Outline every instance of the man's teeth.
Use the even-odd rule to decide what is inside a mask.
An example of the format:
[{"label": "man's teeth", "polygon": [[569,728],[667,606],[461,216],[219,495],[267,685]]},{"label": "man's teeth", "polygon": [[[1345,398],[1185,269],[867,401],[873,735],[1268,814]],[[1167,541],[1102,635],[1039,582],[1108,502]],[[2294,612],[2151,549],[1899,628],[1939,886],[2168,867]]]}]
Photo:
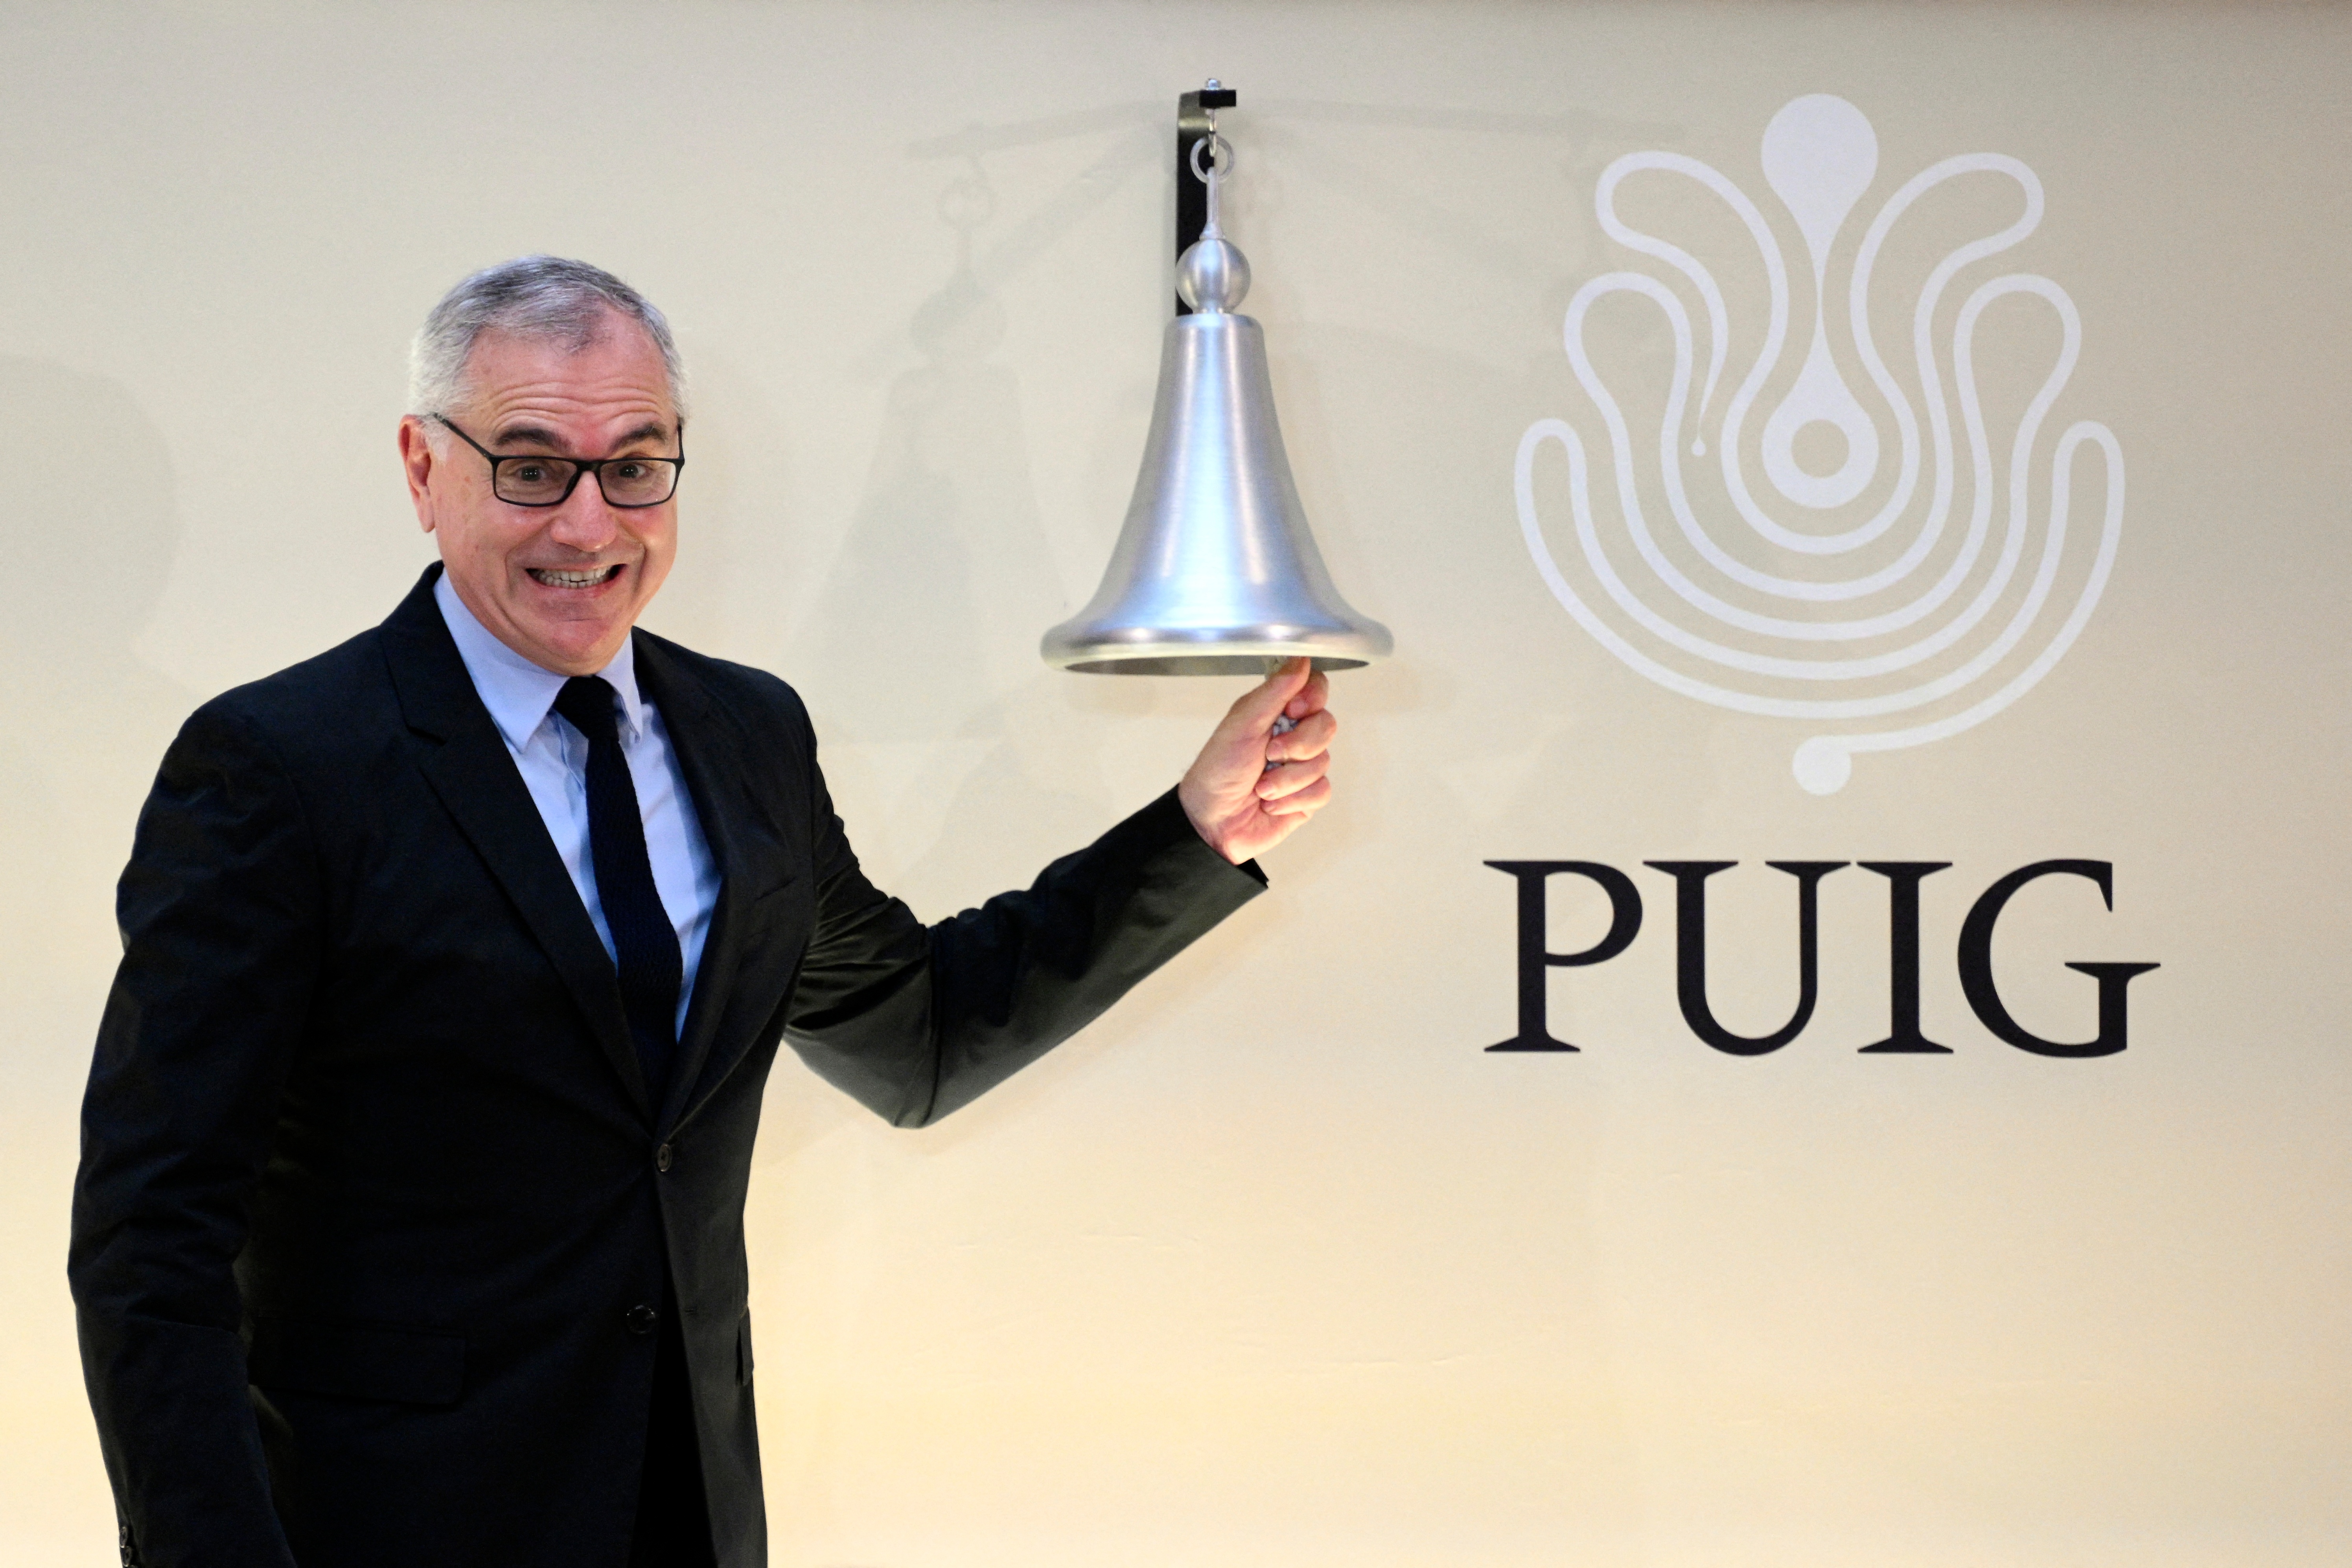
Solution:
[{"label": "man's teeth", "polygon": [[618,563],[610,566],[581,571],[569,571],[538,568],[528,569],[530,575],[543,584],[563,588],[580,588],[594,585],[614,576],[622,569]]}]

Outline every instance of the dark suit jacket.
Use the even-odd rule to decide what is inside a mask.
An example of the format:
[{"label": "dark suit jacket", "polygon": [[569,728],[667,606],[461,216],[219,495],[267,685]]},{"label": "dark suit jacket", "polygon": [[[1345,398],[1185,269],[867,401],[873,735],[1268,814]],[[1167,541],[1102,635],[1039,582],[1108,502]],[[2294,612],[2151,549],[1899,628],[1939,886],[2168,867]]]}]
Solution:
[{"label": "dark suit jacket", "polygon": [[1170,795],[1045,870],[1034,885],[928,928],[864,878],[825,792],[805,710],[782,680],[635,633],[637,678],[663,715],[722,880],[668,1094],[653,1105],[641,1080],[612,964],[431,598],[435,567],[380,628],[203,707],[168,751],[118,894],[125,955],[105,1012],[85,1106],[69,1266],[88,1384],[121,1518],[154,1568],[618,1564],[630,1528],[656,1342],[642,1313],[675,1280],[719,1563],[747,1568],[765,1561],[741,1215],[764,1079],[781,1038],[823,1076],[898,1125],[919,1126],[955,1110],[1067,1037],[1261,887],[1205,847]]}]

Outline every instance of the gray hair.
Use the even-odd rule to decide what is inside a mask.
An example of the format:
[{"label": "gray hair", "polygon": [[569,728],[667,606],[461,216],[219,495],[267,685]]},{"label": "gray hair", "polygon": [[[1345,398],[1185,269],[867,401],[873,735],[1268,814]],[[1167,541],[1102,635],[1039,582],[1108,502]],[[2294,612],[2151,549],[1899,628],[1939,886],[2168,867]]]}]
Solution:
[{"label": "gray hair", "polygon": [[573,353],[585,350],[601,337],[607,311],[615,312],[643,327],[662,353],[673,405],[682,422],[686,410],[683,366],[667,322],[660,311],[621,279],[585,262],[546,255],[532,255],[490,266],[462,279],[433,308],[414,341],[410,356],[410,413],[424,417],[462,405],[467,392],[466,372],[471,351],[483,332],[495,330],[528,337],[562,341]]}]

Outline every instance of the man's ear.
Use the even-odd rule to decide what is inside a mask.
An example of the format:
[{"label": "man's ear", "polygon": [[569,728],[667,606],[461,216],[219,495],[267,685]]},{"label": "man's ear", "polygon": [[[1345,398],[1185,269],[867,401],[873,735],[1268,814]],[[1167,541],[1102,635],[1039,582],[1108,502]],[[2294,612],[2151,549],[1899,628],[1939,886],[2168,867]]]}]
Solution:
[{"label": "man's ear", "polygon": [[398,427],[397,442],[412,501],[422,530],[429,533],[435,530],[432,499],[428,489],[436,459],[422,419],[414,415],[404,416]]}]

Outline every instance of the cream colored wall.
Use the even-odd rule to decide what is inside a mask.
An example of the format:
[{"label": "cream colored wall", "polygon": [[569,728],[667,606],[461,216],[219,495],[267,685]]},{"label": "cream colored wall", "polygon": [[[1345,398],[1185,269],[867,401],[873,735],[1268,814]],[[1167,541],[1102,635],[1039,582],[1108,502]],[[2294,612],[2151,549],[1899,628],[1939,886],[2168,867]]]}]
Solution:
[{"label": "cream colored wall", "polygon": [[[297,5],[223,2],[0,13],[0,353],[8,721],[0,730],[1,1237],[15,1317],[0,1342],[0,1562],[110,1563],[111,1517],[77,1370],[62,1268],[77,1096],[112,956],[110,891],[152,763],[194,703],[373,624],[427,561],[392,460],[406,336],[439,290],[468,268],[536,247],[590,257],[647,289],[678,322],[697,385],[682,562],[650,625],[793,679],[815,710],[835,794],[876,878],[936,917],[1018,879],[1171,781],[1230,686],[1055,675],[1034,641],[1091,591],[1134,478],[1165,302],[1170,100],[1211,72],[1241,88],[1232,229],[1253,258],[1291,457],[1339,583],[1397,633],[1395,663],[1340,679],[1340,803],[1269,864],[1275,890],[1048,1062],[932,1131],[891,1132],[788,1063],[771,1089],[750,1217],[772,1525],[779,1564],[2319,1565],[2352,1549],[2345,858],[2348,132],[2342,7],[2229,5]],[[2036,690],[1967,734],[1860,762],[1843,792],[1811,796],[1788,773],[1801,725],[1721,711],[1651,685],[1578,628],[1536,574],[1513,506],[1512,453],[1539,417],[1601,430],[1561,351],[1562,310],[1587,279],[1650,263],[1601,233],[1592,186],[1612,158],[1653,147],[1700,158],[1767,205],[1758,138],[1781,104],[1819,91],[1856,104],[1880,144],[1873,195],[1958,152],[2021,158],[2048,191],[2042,230],[1999,263],[2057,279],[2081,311],[2082,359],[2052,418],[2111,426],[2129,477],[2114,578],[2077,644]],[[1790,897],[1763,858],[1952,860],[1926,888],[1926,1021],[1951,1058],[1857,1057],[1885,1023],[1885,885],[1857,869],[1824,882],[1822,1010],[1785,1051],[1738,1060],[1700,1046],[1674,1011],[1670,889],[1642,859],[1719,858],[1715,992],[1726,1018],[1761,1030],[1789,1005]],[[1625,957],[1554,980],[1555,1018],[1581,1057],[1485,1055],[1512,1025],[1508,858],[1598,858],[1633,871],[1650,918]],[[1966,901],[2004,870],[2060,855],[2114,861],[2116,909],[2053,883],[2021,900],[1998,954],[2021,1015],[2051,1034],[2087,1034],[2089,984],[2060,960],[2147,959],[2123,1056],[2055,1062],[2000,1045],[1966,1010],[1949,957]],[[1988,404],[2012,423],[2055,332],[2026,309],[1987,322]],[[1670,362],[1660,319],[1620,302],[1594,342],[1653,404]],[[1738,233],[1701,200],[1628,186],[1625,211],[1734,255]],[[1927,236],[1946,248],[2014,208],[1969,195]],[[1552,548],[1572,552],[1562,468],[1538,485]],[[1727,267],[1733,316],[1752,335],[1761,283]],[[2104,492],[2088,463],[2075,527],[2095,531]],[[1562,890],[1559,943],[1601,917]]]}]

